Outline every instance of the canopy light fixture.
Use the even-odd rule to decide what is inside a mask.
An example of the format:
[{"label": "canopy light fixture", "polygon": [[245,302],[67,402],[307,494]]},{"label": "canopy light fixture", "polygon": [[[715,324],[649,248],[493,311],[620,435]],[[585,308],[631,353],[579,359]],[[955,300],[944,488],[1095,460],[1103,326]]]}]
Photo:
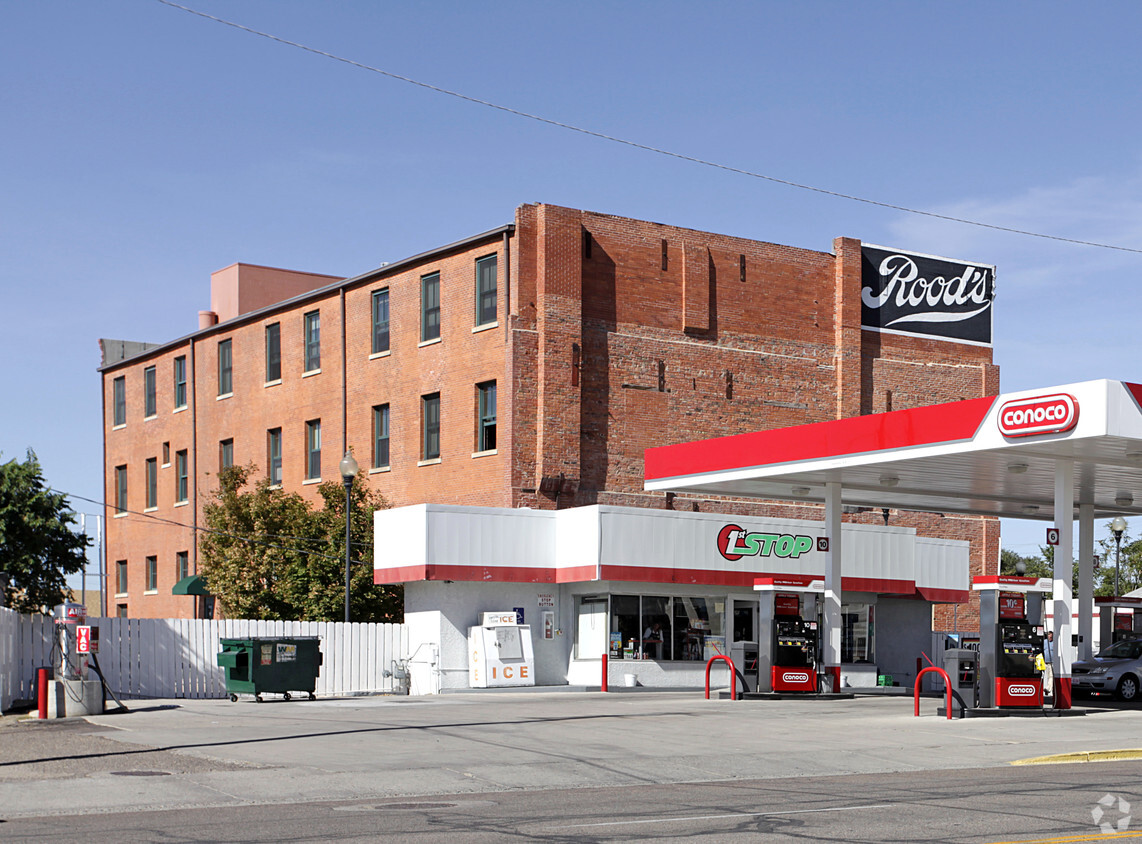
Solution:
[{"label": "canopy light fixture", "polygon": [[1008,465],[1007,469],[1009,473],[1016,474],[1024,474],[1027,470],[1029,466],[1025,463],[1013,463]]},{"label": "canopy light fixture", "polygon": [[884,475],[879,478],[880,485],[887,487],[895,487],[899,482],[899,478],[895,476]]},{"label": "canopy light fixture", "polygon": [[801,486],[796,486],[791,489],[792,494],[796,496],[804,496],[808,495],[811,491],[809,487]]},{"label": "canopy light fixture", "polygon": [[1127,493],[1119,493],[1115,499],[1115,504],[1120,507],[1126,507],[1133,504],[1133,496]]},{"label": "canopy light fixture", "polygon": [[1021,509],[1024,514],[1032,514],[1037,513],[1040,509],[1038,505],[1030,504],[1026,504]]}]

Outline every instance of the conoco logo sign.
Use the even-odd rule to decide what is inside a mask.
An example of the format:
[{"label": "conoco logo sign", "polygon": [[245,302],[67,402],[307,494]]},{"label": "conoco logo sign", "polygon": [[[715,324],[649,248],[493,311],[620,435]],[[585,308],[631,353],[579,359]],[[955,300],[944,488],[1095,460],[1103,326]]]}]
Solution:
[{"label": "conoco logo sign", "polygon": [[1013,685],[1008,687],[1007,693],[1012,696],[1034,696],[1038,690],[1034,686],[1022,685]]},{"label": "conoco logo sign", "polygon": [[1076,399],[1067,393],[1009,401],[1000,408],[998,422],[1001,433],[1007,437],[1021,437],[1060,432],[1071,430],[1077,424],[1079,409]]},{"label": "conoco logo sign", "polygon": [[803,683],[809,680],[808,674],[802,672],[792,673],[787,673],[782,674],[782,678],[785,682],[794,683],[798,682]]}]

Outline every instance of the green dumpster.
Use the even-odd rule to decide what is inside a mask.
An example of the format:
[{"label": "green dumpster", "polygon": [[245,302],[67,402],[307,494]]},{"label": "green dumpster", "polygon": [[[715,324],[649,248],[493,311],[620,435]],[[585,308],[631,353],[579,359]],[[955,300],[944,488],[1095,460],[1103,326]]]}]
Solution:
[{"label": "green dumpster", "polygon": [[281,694],[289,701],[295,691],[308,693],[309,699],[314,701],[317,675],[323,660],[319,647],[320,637],[255,637],[243,639],[220,639],[221,651],[217,656],[217,664],[225,669],[227,691],[232,701],[237,701],[239,694],[253,694],[260,703],[265,692]]}]

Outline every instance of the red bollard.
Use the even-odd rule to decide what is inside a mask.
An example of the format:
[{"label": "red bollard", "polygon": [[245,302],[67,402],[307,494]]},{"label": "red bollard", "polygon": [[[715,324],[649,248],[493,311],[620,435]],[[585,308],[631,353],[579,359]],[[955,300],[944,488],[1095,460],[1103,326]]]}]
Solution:
[{"label": "red bollard", "polygon": [[47,719],[47,701],[48,673],[49,669],[45,668],[37,668],[38,719]]},{"label": "red bollard", "polygon": [[601,691],[604,692],[608,692],[608,656],[605,652],[602,656],[602,668]]}]

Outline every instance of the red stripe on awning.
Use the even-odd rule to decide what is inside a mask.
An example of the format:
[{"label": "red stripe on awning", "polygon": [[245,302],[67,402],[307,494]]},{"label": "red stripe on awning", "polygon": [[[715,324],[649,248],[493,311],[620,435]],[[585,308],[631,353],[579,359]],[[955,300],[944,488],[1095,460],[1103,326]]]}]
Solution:
[{"label": "red stripe on awning", "polygon": [[834,457],[948,442],[969,440],[975,435],[995,400],[994,396],[891,412],[691,442],[649,449],[645,452],[645,479],[652,480]]}]

